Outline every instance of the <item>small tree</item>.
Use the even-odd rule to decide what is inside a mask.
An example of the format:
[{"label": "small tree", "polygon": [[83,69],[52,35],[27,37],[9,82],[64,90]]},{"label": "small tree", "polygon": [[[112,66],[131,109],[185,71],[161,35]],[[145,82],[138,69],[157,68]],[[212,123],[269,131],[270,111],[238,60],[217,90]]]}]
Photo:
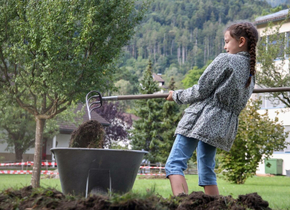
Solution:
[{"label": "small tree", "polygon": [[87,92],[92,89],[96,89],[102,92],[109,88],[113,85],[109,81],[115,69],[111,63],[120,55],[122,47],[127,44],[134,32],[134,28],[141,20],[145,10],[142,3],[136,10],[134,0],[106,1],[85,1],[73,0],[67,1],[59,0],[49,1],[27,0],[13,0],[9,1],[1,1],[0,14],[0,92],[7,92],[18,105],[33,115],[36,122],[34,163],[31,182],[33,187],[40,187],[41,156],[43,132],[46,121],[65,111],[73,101],[84,99]]},{"label": "small tree", "polygon": [[21,161],[23,157],[23,153],[29,149],[34,146],[35,130],[35,121],[32,115],[26,111],[18,107],[8,106],[4,106],[1,103],[0,114],[0,139],[4,140],[7,144],[6,150],[15,152],[15,157],[16,161]]},{"label": "small tree", "polygon": [[218,150],[219,152],[218,158],[219,164],[219,169],[223,170],[223,174],[228,181],[238,184],[245,184],[246,179],[255,175],[259,162],[263,161],[263,156],[267,159],[276,151],[283,150],[287,146],[286,139],[289,133],[284,133],[284,127],[278,122],[278,118],[272,120],[268,117],[268,113],[263,114],[259,114],[258,111],[261,104],[261,101],[250,100],[245,109],[241,113],[239,117],[239,126],[237,135],[231,150],[228,152],[222,150]]}]

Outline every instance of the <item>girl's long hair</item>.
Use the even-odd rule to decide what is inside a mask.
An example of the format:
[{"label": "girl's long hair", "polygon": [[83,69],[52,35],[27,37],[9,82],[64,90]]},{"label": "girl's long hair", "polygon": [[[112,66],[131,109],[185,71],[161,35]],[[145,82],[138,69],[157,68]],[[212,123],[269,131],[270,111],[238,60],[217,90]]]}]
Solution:
[{"label": "girl's long hair", "polygon": [[247,45],[249,54],[250,54],[250,72],[249,77],[246,84],[246,87],[250,87],[249,86],[251,82],[252,76],[254,76],[256,72],[255,66],[256,64],[256,47],[258,40],[258,32],[254,25],[252,23],[248,22],[243,22],[239,23],[236,23],[229,26],[225,31],[229,31],[230,35],[237,40],[239,40],[243,36],[246,40]]}]

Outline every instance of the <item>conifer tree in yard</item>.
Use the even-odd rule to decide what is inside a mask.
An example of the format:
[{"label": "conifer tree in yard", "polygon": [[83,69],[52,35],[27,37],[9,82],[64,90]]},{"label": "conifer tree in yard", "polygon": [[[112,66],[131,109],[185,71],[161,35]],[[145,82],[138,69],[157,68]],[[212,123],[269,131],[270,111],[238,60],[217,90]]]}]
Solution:
[{"label": "conifer tree in yard", "polygon": [[54,117],[65,110],[74,101],[83,100],[88,92],[93,89],[102,92],[111,88],[109,81],[114,71],[113,63],[115,58],[119,56],[122,48],[130,39],[134,32],[135,27],[141,20],[145,11],[144,3],[138,5],[138,10],[135,6],[135,0],[103,1],[88,1],[72,0],[68,1],[58,0],[49,1],[27,0],[2,0],[0,10],[0,92],[9,93],[12,100],[17,102],[19,106],[33,115],[36,122],[34,163],[31,182],[33,187],[40,187],[41,156],[43,132],[46,121]]},{"label": "conifer tree in yard", "polygon": [[[148,100],[141,100],[135,101],[134,107],[135,109],[134,114],[141,119],[139,119],[133,123],[133,129],[131,132],[132,148],[140,150],[145,149],[143,150],[149,151],[148,158],[151,162],[156,162],[156,155],[158,152],[158,148],[154,141],[159,141],[160,135],[160,129],[163,113],[163,108],[162,110],[163,103],[166,99],[150,99]],[[148,67],[144,73],[143,78],[141,82],[139,90],[141,94],[152,94],[160,90],[157,84],[153,79],[152,72],[152,64],[150,60]]]},{"label": "conifer tree in yard", "polygon": [[[158,162],[165,163],[168,157],[171,150],[171,148],[175,139],[174,133],[178,123],[181,118],[182,114],[180,110],[180,105],[179,105],[174,102],[170,101],[166,101],[163,106],[162,116],[163,116],[162,122],[160,126],[160,132],[161,132],[160,136],[155,142],[156,145],[158,145],[159,152],[156,155],[156,159]],[[171,90],[175,90],[175,82],[173,78],[174,77],[172,77],[168,86],[170,91]]]},{"label": "conifer tree in yard", "polygon": [[246,179],[255,175],[259,164],[264,154],[266,159],[272,155],[274,151],[279,151],[285,149],[287,144],[286,139],[289,133],[284,133],[284,126],[278,122],[278,118],[272,120],[268,117],[268,113],[259,114],[258,111],[262,101],[252,101],[252,99],[241,113],[239,117],[239,126],[236,138],[230,151],[228,152],[222,150],[218,150],[219,152],[218,158],[219,162],[219,168],[223,170],[224,177],[231,182],[238,184],[242,184],[245,183]]}]

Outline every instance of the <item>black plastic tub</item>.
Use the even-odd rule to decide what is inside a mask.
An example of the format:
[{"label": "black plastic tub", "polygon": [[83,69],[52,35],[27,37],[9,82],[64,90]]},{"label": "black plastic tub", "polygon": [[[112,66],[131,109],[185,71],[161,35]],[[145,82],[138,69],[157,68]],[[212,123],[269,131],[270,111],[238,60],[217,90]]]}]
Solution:
[{"label": "black plastic tub", "polygon": [[128,192],[132,189],[135,180],[144,155],[149,152],[144,151],[132,150],[97,149],[81,148],[62,148],[52,148],[51,150],[55,157],[57,164],[63,194],[68,194],[86,196],[91,193],[95,194],[99,193],[103,194],[112,192],[121,194]]}]

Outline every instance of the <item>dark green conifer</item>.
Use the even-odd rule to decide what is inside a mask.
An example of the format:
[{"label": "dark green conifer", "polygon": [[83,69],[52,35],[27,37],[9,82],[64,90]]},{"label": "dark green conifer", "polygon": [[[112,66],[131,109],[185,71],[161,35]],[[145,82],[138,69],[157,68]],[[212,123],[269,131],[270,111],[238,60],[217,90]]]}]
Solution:
[{"label": "dark green conifer", "polygon": [[[131,137],[133,149],[143,150],[149,151],[148,159],[152,162],[156,162],[156,153],[158,153],[158,149],[155,143],[160,137],[160,129],[162,121],[163,114],[162,113],[162,109],[165,99],[150,99],[148,100],[139,100],[135,102],[134,109],[134,113],[139,119],[132,124],[134,128],[131,132]],[[140,83],[140,87],[139,89],[140,93],[145,94],[152,94],[160,90],[157,83],[153,80],[152,71],[152,64],[149,60],[149,65],[144,73],[143,78]]]},{"label": "dark green conifer", "polygon": [[[158,162],[165,163],[169,154],[171,150],[171,148],[175,139],[174,133],[178,123],[181,118],[182,114],[180,110],[180,105],[179,105],[174,102],[170,101],[166,101],[163,106],[162,113],[163,117],[162,122],[160,128],[160,135],[156,143],[157,146],[159,151],[156,155],[156,159]],[[173,90],[176,88],[174,78],[172,77],[168,86],[169,90]]]}]

